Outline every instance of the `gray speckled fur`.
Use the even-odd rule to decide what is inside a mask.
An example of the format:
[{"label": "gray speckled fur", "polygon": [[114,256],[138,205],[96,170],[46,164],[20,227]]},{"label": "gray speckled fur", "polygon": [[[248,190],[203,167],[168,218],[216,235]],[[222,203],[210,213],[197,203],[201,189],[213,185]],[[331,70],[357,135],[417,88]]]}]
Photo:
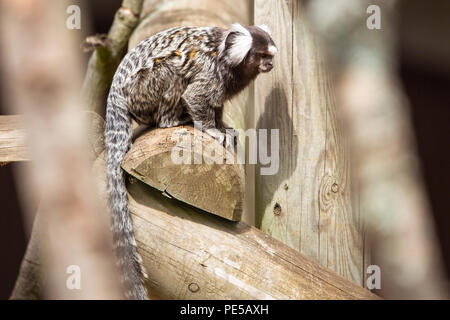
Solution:
[{"label": "gray speckled fur", "polygon": [[[228,30],[214,27],[201,28],[197,27],[181,27],[163,31],[143,41],[126,55],[119,66],[114,76],[107,102],[105,139],[107,152],[106,172],[107,176],[108,202],[112,217],[112,226],[116,253],[127,297],[131,299],[147,299],[147,293],[143,281],[145,274],[137,249],[128,207],[128,202],[123,172],[120,167],[123,157],[130,148],[132,134],[131,121],[133,117],[138,123],[156,127],[172,127],[191,121],[201,121],[205,130],[213,128],[224,129],[221,119],[224,101],[242,90],[256,75],[251,74],[247,78],[239,77],[239,71],[233,58],[227,57],[227,49],[233,46],[235,42],[218,47],[232,33]],[[243,51],[242,59],[248,53]]]}]

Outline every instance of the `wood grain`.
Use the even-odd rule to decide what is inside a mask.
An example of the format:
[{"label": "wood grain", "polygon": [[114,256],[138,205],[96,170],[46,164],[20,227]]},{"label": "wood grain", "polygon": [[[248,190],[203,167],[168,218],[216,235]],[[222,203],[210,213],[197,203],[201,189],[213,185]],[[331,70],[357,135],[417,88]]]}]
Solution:
[{"label": "wood grain", "polygon": [[[346,134],[351,144],[353,170],[359,187],[361,205],[364,209],[375,259],[382,272],[382,295],[389,299],[448,299],[448,281],[442,267],[441,255],[433,226],[433,215],[428,202],[426,189],[422,180],[414,138],[414,128],[411,124],[409,107],[398,73],[396,44],[398,39],[396,18],[400,12],[404,16],[403,8],[396,5],[396,1],[387,0],[371,1],[352,0],[338,3],[331,8],[326,1],[316,1],[314,7],[310,7],[309,21],[326,47],[328,56],[332,64],[340,115],[345,123]],[[355,6],[366,8],[375,3],[382,8],[382,32],[371,32],[366,25],[367,14],[363,11],[354,11]],[[320,13],[330,9],[325,17]],[[411,29],[412,34],[418,30]]]},{"label": "wood grain", "polygon": [[[205,133],[202,138],[202,133],[189,126],[164,129],[155,129],[145,133],[135,140],[130,150],[126,155],[122,163],[122,168],[137,179],[159,190],[165,195],[182,201],[195,207],[233,221],[239,221],[242,213],[244,194],[244,173],[242,164],[226,164],[226,149],[215,140]],[[172,158],[172,154],[180,155],[181,153],[189,157],[189,163],[176,163]],[[209,154],[202,151],[211,146],[223,155],[214,160]],[[175,148],[180,138],[188,138],[189,143],[181,148]]]},{"label": "wood grain", "polygon": [[[161,196],[160,192],[138,181],[128,184],[130,207],[138,246],[149,276],[147,285],[151,295],[166,299],[379,299],[376,296],[260,231],[242,222],[234,222],[206,214],[179,201]],[[99,186],[105,198],[104,167],[104,154],[102,154],[94,165],[93,171],[97,176]]]},{"label": "wood grain", "polygon": [[0,116],[0,162],[6,162],[25,161],[29,160],[29,156],[26,148],[25,129],[22,117],[17,115],[10,115],[8,116]]},{"label": "wood grain", "polygon": [[85,109],[104,114],[106,103],[106,98],[115,72],[119,64],[126,52],[129,38],[132,32],[138,23],[140,14],[142,8],[143,0],[123,0],[121,5],[114,16],[113,22],[102,45],[97,47],[89,59],[88,66],[82,88],[85,106]]},{"label": "wood grain", "polygon": [[274,70],[268,75],[259,78],[255,84],[255,105],[258,129],[279,129],[280,168],[277,174],[272,176],[258,175],[258,166],[256,173],[256,200],[257,224],[264,231],[314,260],[362,286],[364,278],[364,243],[362,223],[359,212],[352,207],[352,195],[349,177],[349,164],[346,147],[335,112],[334,98],[318,43],[306,25],[301,1],[271,1],[255,0],[255,24],[267,24],[273,31],[273,38],[279,49],[276,59]]}]

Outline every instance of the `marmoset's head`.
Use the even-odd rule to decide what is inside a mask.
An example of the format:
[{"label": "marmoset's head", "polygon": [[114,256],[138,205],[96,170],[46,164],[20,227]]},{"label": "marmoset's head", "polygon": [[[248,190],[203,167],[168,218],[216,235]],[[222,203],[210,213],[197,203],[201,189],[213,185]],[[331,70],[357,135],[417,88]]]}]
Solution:
[{"label": "marmoset's head", "polygon": [[269,72],[273,67],[273,63],[274,57],[278,50],[270,35],[270,31],[267,26],[252,26],[244,27],[239,24],[233,24],[227,32],[225,33],[224,38],[219,48],[219,55],[223,57],[230,65],[234,67],[243,64],[241,65],[251,73],[256,73]]}]

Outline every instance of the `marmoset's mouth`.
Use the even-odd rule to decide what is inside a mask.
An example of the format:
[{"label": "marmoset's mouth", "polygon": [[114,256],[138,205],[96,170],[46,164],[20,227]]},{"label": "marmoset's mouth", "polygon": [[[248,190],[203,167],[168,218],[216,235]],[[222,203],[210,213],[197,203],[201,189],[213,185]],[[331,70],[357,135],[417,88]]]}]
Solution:
[{"label": "marmoset's mouth", "polygon": [[264,73],[266,73],[272,70],[273,67],[272,66],[262,67],[261,66],[257,69],[259,69],[259,72]]}]

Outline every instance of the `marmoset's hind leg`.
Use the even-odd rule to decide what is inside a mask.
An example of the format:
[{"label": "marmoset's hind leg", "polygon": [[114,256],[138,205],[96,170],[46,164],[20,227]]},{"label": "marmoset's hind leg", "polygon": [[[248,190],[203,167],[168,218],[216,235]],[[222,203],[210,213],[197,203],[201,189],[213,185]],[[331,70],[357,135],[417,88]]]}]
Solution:
[{"label": "marmoset's hind leg", "polygon": [[[128,111],[137,122],[151,127],[156,127],[158,123],[157,113],[161,95],[162,95],[161,81],[155,78],[154,74],[151,69],[144,68],[135,74],[129,77],[129,84],[125,89],[124,95],[130,98],[127,104]],[[149,90],[149,88],[153,88],[153,90]]]},{"label": "marmoset's hind leg", "polygon": [[151,69],[146,67],[130,77],[130,92],[133,93],[130,103],[129,110],[132,115],[136,118],[138,122],[151,126],[166,128],[177,126],[187,121],[184,118],[184,108],[178,103],[187,86],[187,80],[182,78],[165,62],[161,61]]},{"label": "marmoset's hind leg", "polygon": [[162,128],[168,128],[181,125],[189,121],[189,117],[187,113],[184,105],[181,101],[181,97],[185,90],[187,85],[185,81],[178,77],[174,77],[167,81],[165,91],[162,96],[160,101],[159,112],[158,118],[159,120],[158,126]]},{"label": "marmoset's hind leg", "polygon": [[224,144],[226,148],[232,148],[235,144],[236,138],[236,134],[233,129],[227,131],[222,121],[223,106],[221,102],[220,89],[211,85],[209,90],[220,92],[215,98],[213,91],[205,95],[205,90],[199,90],[199,85],[195,84],[190,86],[189,86],[181,99],[184,102],[186,111],[194,122],[195,121],[201,122],[203,131],[215,139],[220,143]]}]

